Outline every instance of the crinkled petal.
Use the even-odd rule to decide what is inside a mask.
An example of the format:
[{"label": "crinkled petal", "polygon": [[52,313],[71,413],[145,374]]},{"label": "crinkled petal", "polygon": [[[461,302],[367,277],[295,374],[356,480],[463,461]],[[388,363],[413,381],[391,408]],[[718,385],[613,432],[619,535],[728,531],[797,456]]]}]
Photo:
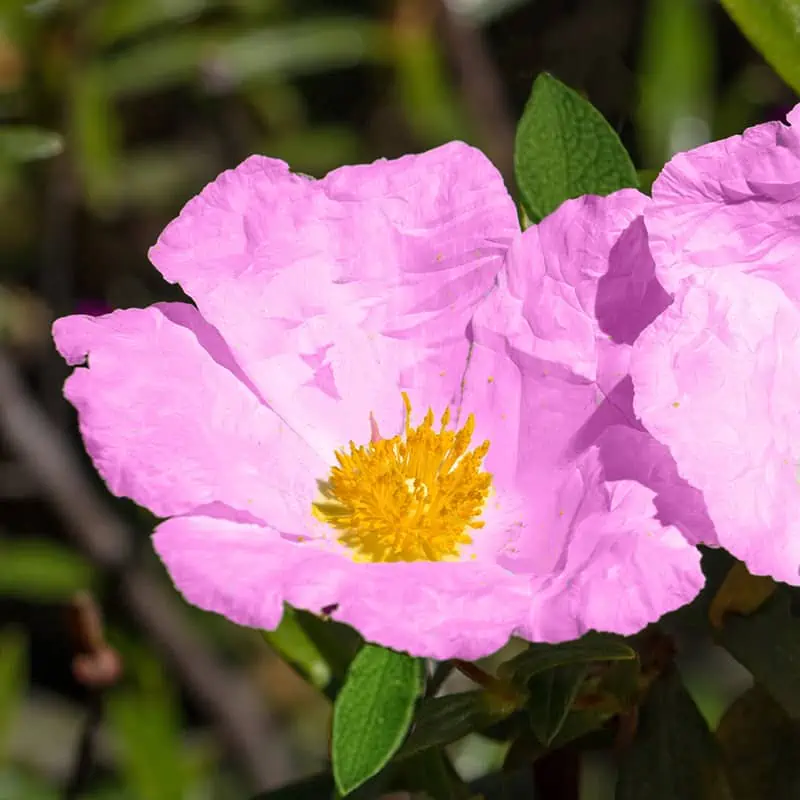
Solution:
[{"label": "crinkled petal", "polygon": [[193,305],[166,302],[144,309],[121,310],[102,317],[72,316],[57,320],[52,329],[57,348],[70,364],[79,365],[88,358],[88,366],[79,366],[65,384],[65,396],[77,408],[81,432],[89,455],[114,494],[131,498],[160,517],[186,513],[210,504],[220,504],[262,520],[287,533],[304,533],[315,490],[314,477],[327,474],[325,465],[255,393],[216,330],[203,320]]},{"label": "crinkled petal", "polygon": [[635,190],[623,190],[606,197],[587,196],[567,201],[539,224],[528,229],[510,251],[507,263],[509,293],[520,300],[533,351],[539,358],[571,365],[574,373],[590,380],[596,380],[599,362],[598,349],[609,338],[618,344],[630,344],[638,334],[668,303],[668,298],[653,277],[654,269],[647,247],[646,235],[641,215],[649,200]]},{"label": "crinkled petal", "polygon": [[[704,583],[699,551],[690,545],[675,527],[662,525],[657,518],[652,492],[634,481],[600,482],[601,476],[584,469],[588,489],[604,494],[603,507],[580,517],[574,525],[564,548],[562,557],[547,586],[539,591],[532,637],[539,641],[558,642],[579,637],[591,629],[629,635],[636,633],[665,614],[690,602],[696,597]],[[586,456],[590,465],[597,452],[589,451]]]},{"label": "crinkled petal", "polygon": [[644,213],[659,279],[668,291],[674,292],[686,277],[711,268],[757,275],[778,284],[794,302],[800,301],[800,272],[797,268],[797,255],[800,244],[800,113],[797,108],[789,116],[790,127],[775,121],[748,129],[744,133],[676,155],[666,166],[652,187],[653,202]]},{"label": "crinkled petal", "polygon": [[397,432],[402,420],[401,389],[407,389],[415,405],[442,407],[453,399],[462,379],[468,348],[465,331],[475,303],[489,290],[511,240],[519,233],[516,210],[498,172],[479,151],[457,141],[423,154],[336,170],[318,182],[290,173],[286,163],[256,156],[225,173],[188,204],[151,250],[151,259],[169,281],[178,282],[195,301],[204,317],[222,333],[237,359],[272,408],[325,457],[351,439],[362,440],[372,412],[386,436]]},{"label": "crinkled petal", "polygon": [[800,312],[774,283],[733,271],[709,271],[683,284],[673,303],[638,340],[634,348],[632,364],[636,413],[650,432],[670,449],[682,477],[702,492],[721,545],[743,560],[753,573],[766,574],[796,585],[800,583],[800,488],[797,480],[800,434]]},{"label": "crinkled petal", "polygon": [[[561,228],[558,220],[545,227],[551,246],[541,246],[542,234],[524,237],[513,246],[506,269],[498,276],[496,288],[478,308],[472,322],[473,345],[465,378],[460,421],[470,412],[475,415],[475,439],[491,441],[485,464],[496,492],[487,517],[487,532],[496,547],[498,564],[528,579],[534,596],[525,637],[549,641],[573,638],[591,627],[627,634],[693,598],[702,584],[698,552],[675,528],[658,521],[653,492],[632,481],[608,481],[596,443],[614,425],[642,431],[632,412],[626,357],[630,345],[610,343],[595,318],[598,285],[609,273],[609,263],[622,263],[626,256],[613,242],[604,248],[606,264],[593,248],[558,250],[555,230],[581,230],[581,242],[602,242],[615,214],[599,214],[600,198],[588,198],[556,211],[570,221]],[[641,220],[634,217],[630,225],[639,225],[635,240],[618,231],[616,242],[640,255]],[[609,294],[607,311],[631,295],[627,290]],[[631,263],[629,274],[632,286],[642,277]],[[634,453],[620,453],[616,464],[634,458]],[[585,271],[570,263],[583,254]],[[541,264],[541,252],[548,253],[546,265]],[[593,553],[601,566],[596,568],[590,559]],[[663,558],[672,566],[664,573]],[[616,310],[607,319],[620,319]],[[622,287],[622,271],[615,276]]]},{"label": "crinkled petal", "polygon": [[472,660],[499,650],[522,623],[531,606],[526,582],[496,567],[463,563],[393,563],[365,564],[307,545],[288,542],[267,527],[200,516],[175,518],[160,524],[154,535],[154,545],[176,585],[191,604],[223,615],[240,625],[273,630],[280,621],[284,603],[317,613],[326,608],[334,619],[351,624],[370,641],[418,656],[441,660],[453,658]]}]

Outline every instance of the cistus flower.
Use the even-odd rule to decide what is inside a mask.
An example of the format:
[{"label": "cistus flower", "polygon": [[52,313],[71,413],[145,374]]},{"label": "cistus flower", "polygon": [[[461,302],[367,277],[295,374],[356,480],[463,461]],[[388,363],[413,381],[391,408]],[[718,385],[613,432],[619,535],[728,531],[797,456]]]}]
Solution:
[{"label": "cistus flower", "polygon": [[653,185],[653,201],[644,214],[659,281],[675,299],[636,342],[632,362],[636,412],[650,432],[671,451],[681,476],[701,491],[720,544],[746,563],[750,571],[800,586],[800,486],[797,479],[800,442],[800,106],[788,114],[789,125],[774,121],[673,157]]},{"label": "cistus flower", "polygon": [[[633,435],[638,453],[647,436],[622,409],[631,329],[622,306],[651,292],[652,274],[641,274],[643,196],[633,192],[575,201],[523,235],[499,174],[479,152],[458,142],[422,154],[336,170],[320,181],[292,174],[281,161],[254,156],[210,185],[168,226],[149,255],[164,277],[179,284],[194,301],[61,319],[54,324],[55,344],[75,369],[64,391],[76,408],[87,449],[112,492],[128,497],[165,519],[154,533],[154,546],[188,602],[247,626],[273,629],[286,603],[351,624],[369,640],[419,656],[474,659],[499,649],[513,635],[544,641],[568,640],[591,628],[629,634],[693,598],[703,580],[677,495],[694,492],[677,477],[664,447],[613,465],[615,480],[606,475],[603,452],[616,453],[615,437]],[[610,342],[595,315],[595,294],[598,306],[622,339]],[[658,502],[677,509],[670,520],[659,514]]]}]

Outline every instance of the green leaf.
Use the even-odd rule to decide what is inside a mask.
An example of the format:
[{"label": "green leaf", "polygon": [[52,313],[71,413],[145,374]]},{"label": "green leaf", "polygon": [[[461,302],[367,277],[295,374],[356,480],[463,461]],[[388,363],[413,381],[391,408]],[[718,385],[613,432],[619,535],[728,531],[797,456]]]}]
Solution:
[{"label": "green leaf", "polygon": [[579,639],[555,645],[534,643],[525,651],[501,665],[498,670],[499,677],[523,687],[535,676],[563,665],[637,659],[637,654],[622,638],[613,635],[591,631]]},{"label": "green leaf", "polygon": [[73,550],[50,541],[33,539],[0,540],[0,595],[11,596],[41,602],[67,600],[77,591],[91,586],[95,574],[90,564]]},{"label": "green leaf", "polygon": [[543,72],[536,80],[517,131],[515,146],[515,175],[528,219],[538,221],[553,211],[565,200],[587,194],[605,195],[625,187],[638,186],[636,171],[618,136],[598,111],[577,93],[548,74]]},{"label": "green leaf", "polygon": [[398,750],[409,729],[413,716],[415,703],[422,690],[422,664],[418,659],[380,647],[369,645],[364,647],[351,664],[346,681],[334,704],[332,746],[332,766],[337,789],[345,796],[381,770]]},{"label": "green leaf", "polygon": [[398,754],[397,758],[406,758],[431,748],[447,745],[475,732],[479,731],[509,716],[516,708],[511,704],[502,704],[482,690],[472,691],[425,699],[420,703],[415,717],[412,732]]},{"label": "green leaf", "polygon": [[289,663],[308,681],[318,689],[326,689],[331,679],[331,669],[312,640],[298,622],[296,612],[287,606],[284,611],[281,623],[275,631],[263,631],[264,637],[270,645],[283,659]]},{"label": "green leaf", "polygon": [[800,0],[722,0],[722,5],[749,40],[790,87],[800,93],[800,27],[797,22],[800,17]]},{"label": "green leaf", "polygon": [[735,800],[789,800],[800,796],[800,763],[796,757],[800,747],[800,725],[789,718],[774,699],[761,686],[754,686],[734,701],[720,721],[716,734],[725,761]]},{"label": "green leaf", "polygon": [[549,746],[561,729],[587,673],[587,664],[571,664],[536,675],[528,684],[530,698],[527,705],[532,730],[543,745]]},{"label": "green leaf", "polygon": [[354,659],[363,645],[363,639],[353,628],[330,619],[323,618],[302,610],[295,610],[295,618],[300,626],[313,643],[330,668],[333,677],[340,682],[344,681],[346,675]]},{"label": "green leaf", "polygon": [[19,706],[21,704],[27,678],[27,640],[22,632],[11,629],[4,629],[0,635],[0,763],[5,759],[5,748],[10,730]]},{"label": "green leaf", "polygon": [[726,616],[723,628],[717,635],[717,641],[752,674],[755,679],[778,701],[790,716],[800,721],[800,671],[797,666],[800,662],[800,620],[792,614],[791,591],[782,585],[769,600],[756,612],[747,616],[732,614]]},{"label": "green leaf", "polygon": [[678,671],[673,666],[655,681],[641,710],[637,735],[620,762],[615,800],[733,800],[723,769],[721,757],[712,734],[694,702],[683,685]]},{"label": "green leaf", "polygon": [[709,111],[713,108],[712,95],[714,83],[715,37],[710,18],[710,5],[696,0],[648,0],[647,17],[641,44],[640,99],[637,118],[638,128],[647,165],[659,167],[676,152],[693,148],[707,141],[710,135]]},{"label": "green leaf", "polygon": [[50,158],[59,154],[63,149],[63,140],[58,134],[31,126],[6,124],[0,127],[0,161],[17,162],[24,162]]}]

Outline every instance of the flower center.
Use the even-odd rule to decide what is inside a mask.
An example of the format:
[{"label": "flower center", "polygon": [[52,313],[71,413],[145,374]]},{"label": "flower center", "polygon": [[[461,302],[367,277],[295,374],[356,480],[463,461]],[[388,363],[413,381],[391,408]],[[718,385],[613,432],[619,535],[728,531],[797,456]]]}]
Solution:
[{"label": "flower center", "polygon": [[477,519],[489,493],[492,476],[480,468],[489,448],[489,440],[470,451],[470,443],[474,430],[474,416],[470,415],[460,431],[446,430],[451,418],[449,407],[442,416],[440,429],[435,432],[433,411],[429,409],[421,425],[415,428],[410,425],[411,408],[407,393],[402,393],[406,415],[404,434],[382,440],[373,426],[373,440],[367,446],[356,446],[351,440],[348,452],[339,449],[334,453],[339,466],[332,467],[328,481],[322,485],[323,501],[313,503],[313,512],[317,518],[339,531],[339,540],[354,551],[356,559],[370,562],[435,561],[459,557],[459,546],[473,542],[468,530],[482,528],[485,523]]}]

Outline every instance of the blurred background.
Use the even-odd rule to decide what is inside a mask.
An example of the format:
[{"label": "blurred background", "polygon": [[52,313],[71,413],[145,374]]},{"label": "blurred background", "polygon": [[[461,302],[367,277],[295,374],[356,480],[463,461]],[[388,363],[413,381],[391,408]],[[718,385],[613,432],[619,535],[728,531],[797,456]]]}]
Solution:
[{"label": "blurred background", "polygon": [[[0,0],[0,800],[69,798],[69,785],[85,784],[80,797],[131,800],[236,800],[319,771],[326,760],[330,706],[324,696],[298,678],[259,635],[184,605],[150,550],[148,538],[154,520],[130,503],[110,497],[82,453],[73,412],[60,396],[66,370],[48,336],[52,319],[68,313],[96,313],[178,297],[145,258],[161,229],[204,184],[254,151],[287,160],[296,171],[318,176],[338,166],[425,149],[457,137],[483,148],[512,185],[513,131],[536,75],[545,69],[588,96],[620,134],[641,173],[644,188],[671,154],[784,115],[796,99],[711,0],[39,0]],[[474,736],[453,749],[457,768],[469,779],[502,763],[502,746]],[[704,713],[716,719],[742,677],[722,663],[711,682],[694,681]],[[82,777],[81,736],[93,731],[97,767],[88,783]],[[106,686],[101,725],[85,724],[100,714],[99,692]],[[104,623],[97,621],[87,589],[103,610]],[[692,666],[686,675],[710,674]]]}]

